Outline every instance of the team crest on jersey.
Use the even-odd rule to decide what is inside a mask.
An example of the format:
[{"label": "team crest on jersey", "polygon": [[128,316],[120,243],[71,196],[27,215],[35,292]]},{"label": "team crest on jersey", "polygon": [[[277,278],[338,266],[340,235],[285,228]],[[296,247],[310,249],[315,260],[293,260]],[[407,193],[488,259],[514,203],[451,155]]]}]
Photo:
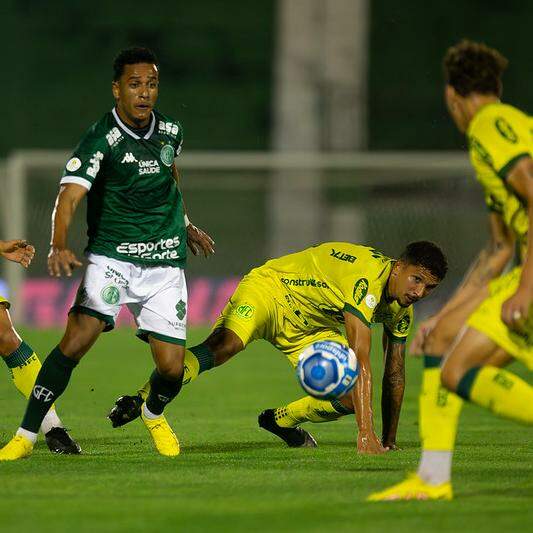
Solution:
[{"label": "team crest on jersey", "polygon": [[361,303],[367,294],[369,286],[368,280],[365,278],[361,278],[355,283],[353,291],[353,297],[357,305],[361,304]]},{"label": "team crest on jersey", "polygon": [[163,146],[161,150],[160,155],[161,160],[165,166],[170,167],[172,164],[174,160],[174,151],[173,147],[169,144],[167,144]]},{"label": "team crest on jersey", "polygon": [[403,334],[407,332],[409,328],[411,320],[410,316],[408,315],[403,316],[397,325],[397,331]]},{"label": "team crest on jersey", "polygon": [[495,126],[498,131],[502,137],[513,144],[517,143],[518,139],[517,135],[509,123],[504,119],[504,118],[500,117],[495,120]]},{"label": "team crest on jersey", "polygon": [[76,157],[73,157],[67,162],[66,166],[66,170],[70,172],[74,172],[78,170],[81,167],[82,163],[80,159]]},{"label": "team crest on jersey", "polygon": [[240,305],[234,309],[234,313],[238,316],[245,319],[250,319],[253,315],[255,311],[254,307],[248,304],[243,304],[241,305]]}]

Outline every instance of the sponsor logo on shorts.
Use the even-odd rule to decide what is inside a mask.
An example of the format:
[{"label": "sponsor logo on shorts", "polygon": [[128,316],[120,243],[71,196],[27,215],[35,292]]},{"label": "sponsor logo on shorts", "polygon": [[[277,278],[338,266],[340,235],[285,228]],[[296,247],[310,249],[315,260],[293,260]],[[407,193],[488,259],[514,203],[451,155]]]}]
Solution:
[{"label": "sponsor logo on shorts", "polygon": [[131,243],[129,242],[123,242],[116,247],[116,251],[120,254],[135,257],[151,259],[176,259],[180,257],[177,248],[180,246],[181,240],[179,236],[172,237],[174,238],[161,239],[157,241]]},{"label": "sponsor logo on shorts", "polygon": [[180,300],[176,305],[175,307],[176,311],[176,315],[179,320],[182,321],[186,315],[186,307],[187,309],[186,303],[182,300]]},{"label": "sponsor logo on shorts", "polygon": [[397,327],[396,326],[398,332],[403,333],[401,334],[406,333],[409,329],[411,319],[409,315],[405,315],[407,316],[402,317],[400,321],[398,322]]},{"label": "sponsor logo on shorts", "polygon": [[111,279],[118,285],[122,286],[127,289],[129,286],[129,282],[122,273],[118,271],[109,265],[106,265],[106,270],[104,275],[106,279]]},{"label": "sponsor logo on shorts", "polygon": [[172,164],[174,160],[174,151],[173,147],[169,144],[163,146],[161,150],[160,155],[161,160],[165,166],[170,167]]},{"label": "sponsor logo on shorts", "polygon": [[66,170],[70,172],[74,172],[78,170],[82,165],[82,163],[80,159],[76,157],[73,157],[67,162],[66,166]]},{"label": "sponsor logo on shorts", "polygon": [[120,296],[119,290],[116,286],[112,285],[107,285],[101,292],[101,296],[105,303],[110,305],[114,305],[118,303]]},{"label": "sponsor logo on shorts", "polygon": [[316,280],[311,278],[307,279],[295,279],[281,278],[281,282],[285,285],[290,286],[309,287],[322,288],[330,288],[326,282],[320,280]]},{"label": "sponsor logo on shorts", "polygon": [[46,403],[51,402],[54,396],[53,392],[43,386],[39,385],[35,385],[33,389],[33,395],[37,400],[42,401]]},{"label": "sponsor logo on shorts", "polygon": [[368,280],[365,278],[361,278],[354,284],[353,294],[353,298],[358,306],[361,303],[367,294],[369,286]]},{"label": "sponsor logo on shorts", "polygon": [[254,315],[255,309],[252,305],[246,304],[242,304],[240,305],[234,309],[234,313],[238,316],[245,319],[250,319]]}]

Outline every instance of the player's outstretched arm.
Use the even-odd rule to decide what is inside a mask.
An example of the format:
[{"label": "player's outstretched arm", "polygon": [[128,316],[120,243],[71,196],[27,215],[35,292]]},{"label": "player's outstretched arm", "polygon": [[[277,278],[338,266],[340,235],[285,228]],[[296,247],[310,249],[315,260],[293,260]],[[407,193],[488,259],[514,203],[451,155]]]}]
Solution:
[{"label": "player's outstretched arm", "polygon": [[528,243],[519,286],[514,295],[505,302],[502,307],[502,319],[505,324],[512,329],[520,332],[528,320],[533,320],[531,316],[533,301],[533,159],[529,157],[524,157],[515,164],[508,175],[507,182],[516,192],[519,197],[527,203],[528,209]]},{"label": "player's outstretched arm", "polygon": [[359,367],[359,376],[352,391],[352,397],[358,429],[358,452],[362,453],[377,454],[387,451],[375,433],[373,422],[372,399],[372,377],[370,361],[371,332],[369,327],[353,314],[346,312],[344,314],[347,338],[350,346],[356,354]]},{"label": "player's outstretched arm", "polygon": [[427,336],[443,316],[454,309],[476,300],[490,281],[501,274],[514,254],[514,238],[506,226],[501,216],[496,213],[489,213],[490,237],[488,244],[478,255],[469,268],[462,282],[450,298],[437,314],[422,322],[419,327],[409,349],[411,355],[422,355],[424,351],[424,342]]},{"label": "player's outstretched arm", "polygon": [[70,277],[74,268],[82,265],[75,255],[67,246],[67,238],[68,230],[75,212],[79,203],[89,190],[80,185],[69,183],[61,187],[58,195],[52,215],[52,225],[50,249],[48,256],[48,271],[51,276],[59,277],[64,274]]},{"label": "player's outstretched arm", "polygon": [[[214,240],[205,232],[191,223],[188,217],[184,200],[183,202],[183,208],[185,215],[185,221],[187,232],[187,244],[189,248],[194,255],[198,255],[201,251],[206,258],[215,253],[214,244]],[[180,175],[175,164],[172,165],[172,170],[174,178],[178,187],[180,182]]]},{"label": "player's outstretched arm", "polygon": [[401,343],[393,343],[384,331],[383,336],[384,358],[384,371],[382,383],[382,395],[381,399],[382,417],[382,445],[391,450],[398,449],[396,445],[396,439],[397,431],[403,399],[405,386],[405,344]]},{"label": "player's outstretched arm", "polygon": [[0,239],[0,253],[4,258],[22,265],[24,268],[28,268],[35,254],[35,248],[24,240],[18,239],[17,240],[1,241]]}]

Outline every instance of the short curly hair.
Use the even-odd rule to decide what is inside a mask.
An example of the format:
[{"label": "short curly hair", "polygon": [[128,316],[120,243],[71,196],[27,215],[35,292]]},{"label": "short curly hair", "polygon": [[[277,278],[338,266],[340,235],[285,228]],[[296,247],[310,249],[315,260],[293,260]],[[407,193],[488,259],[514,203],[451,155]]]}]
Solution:
[{"label": "short curly hair", "polygon": [[118,81],[123,73],[125,65],[129,65],[143,63],[153,64],[157,67],[159,67],[159,63],[157,58],[153,52],[150,49],[141,47],[131,47],[120,51],[113,63],[113,72],[114,70],[113,80]]},{"label": "short curly hair", "polygon": [[489,94],[500,97],[502,92],[502,84],[501,77],[509,62],[500,52],[483,44],[464,39],[447,50],[443,62],[444,74],[446,83],[450,85],[463,97],[472,93]]},{"label": "short curly hair", "polygon": [[441,248],[436,244],[430,241],[416,241],[408,244],[400,256],[399,260],[407,264],[414,265],[423,267],[439,280],[443,280],[447,274],[448,268],[448,264],[446,256]]}]

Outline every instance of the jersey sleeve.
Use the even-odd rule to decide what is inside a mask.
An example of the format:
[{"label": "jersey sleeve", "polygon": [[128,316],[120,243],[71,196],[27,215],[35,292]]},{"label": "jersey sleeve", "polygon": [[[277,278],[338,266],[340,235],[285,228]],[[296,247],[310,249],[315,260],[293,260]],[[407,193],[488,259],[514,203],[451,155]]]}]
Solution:
[{"label": "jersey sleeve", "polygon": [[[476,156],[488,166],[501,178],[505,180],[517,161],[523,157],[530,156],[530,132],[526,123],[512,114],[501,112],[500,114],[488,113],[479,118],[475,123],[469,135],[469,148],[471,155]],[[487,207],[491,207],[489,202]]]},{"label": "jersey sleeve", "polygon": [[394,343],[405,343],[411,330],[414,315],[412,306],[407,307],[409,308],[402,309],[394,316],[384,322],[383,325],[385,331],[389,339]]},{"label": "jersey sleeve", "polygon": [[343,293],[345,305],[343,311],[348,312],[356,316],[366,325],[370,328],[375,309],[381,297],[382,289],[381,284],[374,280],[369,280],[363,277],[354,279],[352,276],[344,279],[340,286]]},{"label": "jersey sleeve", "polygon": [[102,163],[108,152],[109,148],[109,144],[106,138],[98,136],[94,131],[89,130],[88,134],[82,139],[74,151],[71,157],[66,164],[63,173],[61,181],[61,185],[71,183],[79,184],[90,190],[100,170]]}]

